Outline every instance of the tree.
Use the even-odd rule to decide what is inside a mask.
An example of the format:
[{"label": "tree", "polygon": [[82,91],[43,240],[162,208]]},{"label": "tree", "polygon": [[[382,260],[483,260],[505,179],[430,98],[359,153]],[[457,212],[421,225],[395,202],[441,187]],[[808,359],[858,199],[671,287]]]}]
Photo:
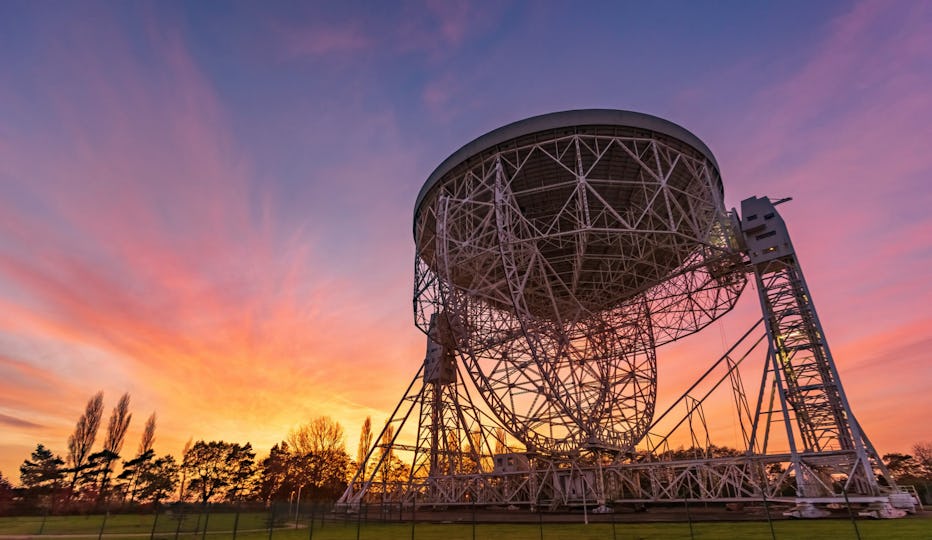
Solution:
[{"label": "tree", "polygon": [[26,491],[26,497],[33,500],[37,505],[49,505],[56,492],[60,491],[63,474],[62,466],[64,462],[60,456],[54,454],[42,444],[38,444],[36,450],[32,452],[30,459],[25,460],[20,467],[20,481]]},{"label": "tree", "polygon": [[[356,462],[357,468],[362,469],[365,465],[369,452],[372,448],[373,436],[371,425],[371,417],[367,416],[362,426],[360,435],[359,444],[357,450]],[[363,470],[363,474],[367,473]]]},{"label": "tree", "polygon": [[291,462],[292,456],[287,442],[282,441],[271,448],[269,456],[260,462],[259,469],[258,497],[266,502],[283,499],[282,493],[289,493],[296,488],[291,470]]},{"label": "tree", "polygon": [[143,432],[137,454],[138,457],[153,449],[154,444],[156,423],[156,414],[154,411],[147,420]]},{"label": "tree", "polygon": [[70,488],[73,492],[79,478],[86,467],[86,462],[91,452],[101,420],[103,409],[103,392],[99,391],[87,403],[84,414],[79,418],[74,431],[68,441],[68,460],[71,466],[72,477]]},{"label": "tree", "polygon": [[[182,466],[180,469],[180,478],[178,498],[179,501],[185,501],[187,492],[186,491],[187,470]],[[182,459],[184,460],[192,446],[193,438],[189,438],[182,451]]]},{"label": "tree", "polygon": [[293,456],[289,463],[291,473],[295,479],[294,487],[304,486],[305,492],[308,498],[320,500],[333,500],[337,498],[345,491],[349,466],[349,456],[344,450],[334,450],[330,451]]},{"label": "tree", "polygon": [[895,481],[898,483],[910,483],[922,477],[921,466],[913,456],[907,454],[897,453],[890,453],[882,456],[882,460]]},{"label": "tree", "polygon": [[916,459],[921,480],[917,483],[917,488],[922,494],[924,502],[928,505],[932,500],[932,443],[927,442],[914,445],[913,449]]},{"label": "tree", "polygon": [[912,447],[918,467],[919,473],[924,480],[932,480],[932,443],[918,443]]},{"label": "tree", "polygon": [[494,454],[498,455],[500,454],[504,454],[508,452],[507,439],[507,435],[505,429],[500,427],[497,427],[494,432],[494,437],[495,443]]},{"label": "tree", "polygon": [[107,434],[101,454],[102,459],[100,475],[99,492],[101,500],[107,497],[110,477],[113,471],[113,464],[119,457],[132,416],[129,410],[130,397],[129,393],[125,393],[114,408],[108,421]]},{"label": "tree", "polygon": [[123,481],[121,488],[124,494],[124,500],[126,494],[130,494],[130,503],[135,502],[140,479],[141,475],[152,465],[152,461],[155,455],[154,450],[149,449],[131,460],[122,462],[122,470],[117,478]]},{"label": "tree", "polygon": [[174,491],[179,479],[179,467],[172,455],[167,455],[154,460],[149,467],[142,470],[139,474],[137,496],[140,501],[148,501],[157,505]]},{"label": "tree", "polygon": [[46,489],[59,485],[62,477],[62,467],[64,463],[60,456],[55,455],[40,442],[32,453],[29,459],[25,460],[20,469],[20,481],[26,489]]},{"label": "tree", "polygon": [[292,493],[301,491],[306,498],[321,500],[334,500],[345,491],[350,462],[349,454],[342,450],[300,454],[291,452],[288,443],[284,441],[272,447],[268,457],[260,463],[258,494],[265,501],[281,500],[289,498]]},{"label": "tree", "polygon": [[227,458],[227,463],[230,468],[229,475],[228,486],[224,494],[224,499],[229,502],[233,502],[241,500],[245,497],[254,486],[252,485],[255,479],[256,470],[255,463],[255,455],[249,442],[244,447],[237,444],[233,444]]},{"label": "tree", "polygon": [[392,481],[394,476],[395,457],[393,454],[392,444],[394,436],[394,426],[388,423],[383,432],[381,442],[381,466],[380,470],[381,480],[383,484]]},{"label": "tree", "polygon": [[337,450],[345,451],[343,426],[328,416],[320,416],[290,432],[286,440],[294,453],[298,454],[317,453],[324,453]]},{"label": "tree", "polygon": [[152,466],[155,453],[153,449],[154,441],[154,435],[156,423],[156,414],[153,412],[147,420],[142,434],[138,451],[136,457],[131,460],[122,462],[122,471],[118,478],[125,481],[124,488],[124,497],[127,492],[130,496],[130,503],[135,502],[140,476],[144,473],[147,468]]},{"label": "tree", "polygon": [[13,493],[13,488],[10,482],[3,476],[2,472],[0,472],[0,515],[6,515],[12,505]]},{"label": "tree", "polygon": [[230,500],[236,500],[247,487],[254,473],[254,454],[250,442],[243,445],[221,441],[197,441],[185,454],[182,467],[189,478],[188,490],[196,494],[201,502],[206,505],[211,499],[224,497]]}]

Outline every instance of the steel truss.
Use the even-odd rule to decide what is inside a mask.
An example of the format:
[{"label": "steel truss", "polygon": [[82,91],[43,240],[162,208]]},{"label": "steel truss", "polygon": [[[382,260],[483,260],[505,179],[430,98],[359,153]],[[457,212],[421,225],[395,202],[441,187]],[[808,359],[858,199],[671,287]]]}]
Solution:
[{"label": "steel truss", "polygon": [[[424,363],[385,429],[395,436],[375,446],[341,500],[347,509],[369,501],[448,507],[475,505],[515,506],[538,510],[585,506],[605,509],[611,505],[688,502],[775,502],[796,504],[791,514],[803,517],[824,516],[821,506],[843,502],[863,505],[865,512],[878,517],[898,517],[918,504],[913,496],[898,489],[851,412],[813,304],[782,219],[768,199],[753,198],[743,202],[740,226],[735,215],[735,232],[745,256],[730,269],[754,274],[764,316],[646,429],[639,450],[607,452],[602,449],[580,448],[573,452],[538,453],[506,448],[501,423],[472,402],[474,387],[454,355],[450,331],[436,314],[429,325],[428,350]],[[710,440],[702,405],[714,391],[731,392],[747,448],[739,455],[719,456]],[[767,349],[756,406],[751,409],[737,369],[748,357],[761,354],[762,343]],[[405,452],[413,463],[406,477],[385,482],[384,461]],[[401,445],[397,437],[414,411],[419,415],[416,444]],[[686,431],[692,444],[692,455],[678,455],[669,447],[672,435]],[[789,446],[789,452],[771,452],[777,438]],[[765,228],[753,222],[755,213],[768,222]],[[668,432],[660,434],[653,431],[666,421]]]},{"label": "steel truss", "polygon": [[[461,363],[496,421],[530,452],[572,452],[581,447],[611,451],[629,451],[643,436],[652,416],[656,395],[656,347],[697,331],[732,308],[745,283],[744,274],[722,271],[733,256],[721,201],[721,185],[716,168],[704,155],[659,135],[631,135],[596,130],[516,142],[451,173],[442,186],[424,199],[417,222],[418,253],[415,270],[415,319],[421,330],[428,331],[430,318],[439,314]],[[543,170],[550,181],[538,182]]]},{"label": "steel truss", "polygon": [[[419,506],[496,505],[543,509],[578,506],[605,509],[613,504],[697,501],[795,503],[794,515],[813,517],[823,512],[818,506],[849,501],[880,517],[895,517],[918,502],[898,489],[852,413],[783,220],[770,199],[753,197],[742,202],[741,214],[725,211],[718,167],[707,148],[688,132],[659,119],[624,113],[624,125],[615,113],[582,111],[531,121],[543,131],[502,128],[512,138],[496,135],[434,172],[419,196],[415,219],[415,322],[428,338],[426,359],[340,501],[345,509],[367,502],[391,502]],[[661,415],[655,415],[658,347],[700,330],[733,308],[750,274],[756,282],[763,318]],[[711,395],[730,394],[745,446],[736,456],[712,444],[704,408]],[[751,356],[763,361],[757,400],[747,398],[738,368]],[[689,453],[672,450],[672,442],[691,444]],[[583,117],[599,120],[592,124],[560,124]]]}]

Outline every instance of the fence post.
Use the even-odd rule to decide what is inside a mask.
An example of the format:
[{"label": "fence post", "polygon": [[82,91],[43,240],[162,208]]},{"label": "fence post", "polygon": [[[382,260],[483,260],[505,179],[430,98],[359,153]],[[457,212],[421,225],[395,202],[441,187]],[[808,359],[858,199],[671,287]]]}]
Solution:
[{"label": "fence post", "polygon": [[46,524],[47,517],[48,517],[49,510],[50,509],[46,508],[43,514],[42,520],[40,524],[39,531],[38,529],[37,535],[42,535]]},{"label": "fence post", "polygon": [[845,486],[842,486],[842,490],[846,504],[849,516],[855,531],[857,539],[861,540],[861,537],[855,516],[851,509],[850,502],[848,498],[847,490]]},{"label": "fence post", "polygon": [[43,513],[42,511],[42,523],[39,524],[39,532],[35,533],[37,534],[42,534],[42,531],[46,530],[45,529],[45,520],[48,519],[49,515],[49,510],[47,507]]},{"label": "fence post", "polygon": [[539,530],[539,536],[540,540],[544,540],[544,532],[543,525],[542,514],[540,506],[536,506],[536,510],[538,514]]},{"label": "fence post", "polygon": [[772,540],[777,540],[776,537],[773,521],[771,517],[768,501],[764,485],[762,489],[763,502],[768,524],[770,529],[771,535]]},{"label": "fence post", "polygon": [[235,514],[233,528],[233,540],[235,540],[237,535],[239,518],[240,518],[240,504],[238,503],[235,510]]},{"label": "fence post", "polygon": [[617,540],[616,531],[616,521],[614,509],[615,505],[613,503],[611,519],[612,537],[613,540]]},{"label": "fence post", "polygon": [[101,540],[104,533],[104,531],[109,514],[109,510],[107,510],[104,515],[103,519],[99,533],[98,540]]},{"label": "fence post", "polygon": [[202,540],[205,540],[209,523],[210,513],[210,503],[207,503],[206,506],[205,525],[202,534]]},{"label": "fence post", "polygon": [[360,539],[361,526],[362,518],[363,506],[361,503],[356,515],[357,516],[356,523],[356,540]]},{"label": "fence post", "polygon": [[270,505],[269,520],[269,527],[268,536],[269,540],[273,539],[272,538],[274,525],[275,513],[275,504],[273,501]]},{"label": "fence post", "polygon": [[684,498],[684,502],[689,526],[690,536],[691,539],[694,540],[695,538],[693,526],[688,500],[688,495]]},{"label": "fence post", "polygon": [[412,515],[411,540],[415,540],[415,536],[416,514],[416,506],[417,492],[415,489],[414,493],[412,505]]},{"label": "fence post", "polygon": [[472,510],[472,540],[476,540],[476,521],[477,517],[476,514],[475,501],[475,497],[473,497],[471,502],[472,502],[471,508]]},{"label": "fence post", "polygon": [[159,516],[159,510],[158,505],[156,502],[154,505],[154,515],[153,524],[150,533],[150,540],[153,540],[157,525]]},{"label": "fence post", "polygon": [[180,513],[177,517],[178,522],[175,533],[175,540],[178,540],[179,535],[183,520],[184,520],[184,516],[183,503],[179,502],[177,507],[181,509]]}]

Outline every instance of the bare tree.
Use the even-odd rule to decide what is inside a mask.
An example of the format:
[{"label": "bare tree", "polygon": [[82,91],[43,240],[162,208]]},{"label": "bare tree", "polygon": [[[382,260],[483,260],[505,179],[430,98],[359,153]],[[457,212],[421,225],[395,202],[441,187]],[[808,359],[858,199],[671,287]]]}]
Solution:
[{"label": "bare tree", "polygon": [[343,427],[337,422],[328,416],[320,416],[301,426],[291,431],[285,440],[296,454],[306,454],[310,453],[321,454],[336,452],[345,452],[344,434]]},{"label": "bare tree", "polygon": [[144,428],[137,455],[142,455],[149,451],[153,448],[155,438],[156,414],[154,411],[147,420]]},{"label": "bare tree", "polygon": [[388,424],[384,429],[381,440],[382,463],[381,472],[381,479],[383,483],[388,482],[392,475],[392,460],[394,456],[393,453],[392,443],[394,436],[394,425]]},{"label": "bare tree", "polygon": [[918,443],[913,446],[913,450],[916,461],[924,478],[932,480],[932,442],[925,443]]},{"label": "bare tree", "polygon": [[503,454],[508,451],[507,440],[507,436],[506,432],[504,428],[499,427],[495,429],[494,436],[495,443],[494,454]]},{"label": "bare tree", "polygon": [[100,391],[88,400],[84,414],[79,418],[74,431],[68,441],[68,460],[71,466],[72,478],[69,488],[74,489],[78,479],[86,465],[98,431],[103,410],[103,392]]},{"label": "bare tree", "polygon": [[365,465],[365,461],[371,448],[373,439],[373,435],[371,427],[371,417],[367,416],[362,426],[360,436],[356,460],[358,468],[362,469]]}]

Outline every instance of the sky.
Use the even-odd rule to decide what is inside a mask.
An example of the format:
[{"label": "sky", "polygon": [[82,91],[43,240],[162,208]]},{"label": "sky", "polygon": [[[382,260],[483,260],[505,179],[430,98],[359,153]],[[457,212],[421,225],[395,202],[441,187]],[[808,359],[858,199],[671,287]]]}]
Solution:
[{"label": "sky", "polygon": [[[914,443],[932,441],[932,284],[932,4],[925,2],[482,2],[429,0],[417,2],[0,2],[0,473],[17,483],[19,466],[38,442],[65,456],[67,439],[89,396],[102,389],[107,412],[128,391],[134,416],[125,448],[134,451],[146,417],[157,412],[156,452],[177,454],[188,438],[252,443],[261,454],[307,419],[327,414],[344,425],[351,455],[364,417],[379,425],[390,414],[424,357],[425,338],[414,326],[411,308],[414,256],[411,221],[416,194],[431,171],[453,151],[486,131],[529,116],[576,108],[615,108],[655,114],[688,128],[711,148],[721,168],[729,208],[751,195],[794,198],[781,206],[854,412],[880,453],[909,450]],[[749,286],[736,309],[703,334],[658,350],[660,408],[760,316],[755,292]]]}]

